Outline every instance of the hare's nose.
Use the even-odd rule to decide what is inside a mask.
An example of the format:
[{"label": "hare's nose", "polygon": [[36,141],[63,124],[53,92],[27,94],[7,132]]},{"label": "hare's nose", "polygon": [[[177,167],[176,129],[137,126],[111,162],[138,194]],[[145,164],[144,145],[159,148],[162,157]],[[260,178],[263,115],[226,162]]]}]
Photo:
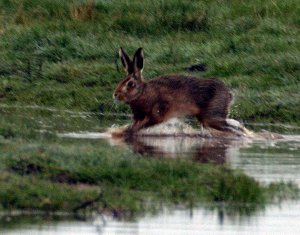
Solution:
[{"label": "hare's nose", "polygon": [[118,94],[119,93],[115,92],[113,94],[113,99],[117,99],[118,98]]}]

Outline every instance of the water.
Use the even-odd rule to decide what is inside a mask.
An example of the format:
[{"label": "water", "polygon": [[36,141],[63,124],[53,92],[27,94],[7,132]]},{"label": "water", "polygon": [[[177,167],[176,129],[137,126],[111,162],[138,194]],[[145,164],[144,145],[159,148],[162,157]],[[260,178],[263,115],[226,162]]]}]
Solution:
[{"label": "water", "polygon": [[[8,118],[13,128],[23,127],[25,132],[30,130],[30,139],[50,138],[47,134],[59,136],[61,142],[73,142],[77,145],[83,145],[88,142],[104,145],[110,148],[132,149],[136,154],[149,156],[170,158],[181,157],[187,158],[200,164],[210,162],[216,164],[225,164],[232,168],[241,170],[263,183],[283,181],[296,183],[300,188],[300,148],[299,127],[294,127],[283,125],[252,124],[248,126],[258,131],[265,130],[278,132],[285,135],[284,139],[266,141],[251,139],[244,140],[236,139],[214,139],[183,137],[142,137],[125,142],[108,138],[108,133],[103,134],[107,128],[114,124],[121,125],[128,122],[128,118],[121,116],[117,118],[103,118],[100,114],[66,112],[29,107],[25,108],[19,107],[0,107],[0,124],[4,124]],[[158,215],[146,215],[133,221],[125,221],[107,216],[94,216],[90,221],[80,221],[67,218],[61,218],[57,220],[35,216],[27,216],[14,217],[0,216],[1,225],[0,234],[50,234],[131,234],[300,234],[300,226],[298,225],[300,217],[300,200],[294,200],[269,205],[248,216],[236,214],[232,215],[226,213],[220,208],[194,208],[189,210],[178,207],[170,208],[163,208]]]},{"label": "water", "polygon": [[300,185],[300,142],[288,141],[286,142],[277,142],[255,143],[246,148],[241,148],[238,155],[231,155],[230,161],[230,165],[234,168],[242,169],[245,173],[253,177],[262,182],[268,183],[278,181],[283,181],[287,182],[290,181],[297,183],[297,185]]},{"label": "water", "polygon": [[256,215],[248,218],[236,218],[234,219],[223,214],[218,211],[212,211],[200,209],[189,211],[177,209],[171,212],[167,210],[162,212],[157,216],[153,217],[147,216],[134,222],[130,222],[114,220],[110,218],[105,218],[105,223],[101,218],[96,218],[92,221],[84,222],[80,221],[44,222],[34,225],[24,225],[22,228],[1,230],[1,234],[12,235],[48,235],[52,234],[59,235],[100,235],[104,234],[113,235],[127,234],[134,235],[154,235],[158,234],[165,235],[183,234],[188,235],[201,234],[205,235],[210,234],[235,235],[236,234],[257,234],[265,235],[270,234],[274,235],[291,234],[300,234],[299,222],[300,214],[300,202],[288,202],[280,205],[274,205],[268,206],[265,211],[257,213]]}]

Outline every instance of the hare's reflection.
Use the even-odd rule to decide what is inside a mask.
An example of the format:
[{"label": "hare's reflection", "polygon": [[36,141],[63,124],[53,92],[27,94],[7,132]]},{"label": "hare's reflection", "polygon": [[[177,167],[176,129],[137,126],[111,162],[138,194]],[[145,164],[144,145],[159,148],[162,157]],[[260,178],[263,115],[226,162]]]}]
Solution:
[{"label": "hare's reflection", "polygon": [[222,164],[226,163],[226,161],[228,150],[234,148],[236,151],[237,144],[237,140],[223,139],[209,139],[190,137],[133,137],[125,141],[127,145],[131,146],[134,152],[143,155],[151,156],[156,157],[166,157],[170,158],[179,157],[184,157],[202,163],[211,163]]}]

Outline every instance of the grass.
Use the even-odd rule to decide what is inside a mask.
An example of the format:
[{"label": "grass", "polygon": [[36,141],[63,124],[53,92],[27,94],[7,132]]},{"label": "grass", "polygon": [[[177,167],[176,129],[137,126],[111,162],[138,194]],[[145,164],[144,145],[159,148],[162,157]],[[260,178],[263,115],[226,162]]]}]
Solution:
[{"label": "grass", "polygon": [[36,210],[48,212],[64,211],[69,213],[86,211],[116,211],[125,217],[133,217],[149,211],[156,212],[162,202],[166,205],[180,204],[185,206],[221,202],[231,206],[230,210],[241,211],[245,213],[251,213],[278,198],[286,198],[298,194],[298,190],[293,184],[274,184],[267,186],[263,186],[250,177],[240,172],[221,166],[195,164],[187,160],[169,159],[142,158],[128,150],[107,148],[106,145],[91,142],[84,145],[80,145],[70,142],[63,143],[59,142],[36,143],[19,140],[6,142],[4,146],[0,151],[1,172],[0,205],[1,210],[11,210],[15,209],[28,210]]},{"label": "grass", "polygon": [[195,2],[181,0],[171,1],[119,1],[50,1],[46,0],[40,1],[30,0],[18,1],[9,0],[0,2],[1,9],[0,20],[2,24],[0,31],[0,102],[7,104],[33,104],[66,109],[107,112],[129,112],[125,105],[114,106],[111,95],[117,83],[124,74],[116,68],[116,59],[120,70],[121,65],[117,57],[118,46],[123,46],[132,54],[137,47],[142,46],[145,50],[146,62],[144,74],[146,79],[162,74],[173,73],[187,74],[184,68],[194,64],[203,64],[208,70],[201,72],[195,72],[195,76],[218,77],[234,90],[236,98],[231,117],[246,121],[299,123],[299,79],[300,62],[299,57],[299,16],[300,10],[296,0],[280,1],[233,1],[220,3],[219,0]]}]

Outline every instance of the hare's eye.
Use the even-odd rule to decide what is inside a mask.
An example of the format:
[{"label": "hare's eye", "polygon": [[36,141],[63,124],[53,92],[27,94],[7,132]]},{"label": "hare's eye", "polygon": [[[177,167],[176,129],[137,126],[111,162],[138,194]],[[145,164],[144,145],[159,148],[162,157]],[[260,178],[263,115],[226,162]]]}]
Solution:
[{"label": "hare's eye", "polygon": [[131,81],[130,80],[127,84],[128,89],[129,88],[131,88],[135,87],[135,83]]}]

